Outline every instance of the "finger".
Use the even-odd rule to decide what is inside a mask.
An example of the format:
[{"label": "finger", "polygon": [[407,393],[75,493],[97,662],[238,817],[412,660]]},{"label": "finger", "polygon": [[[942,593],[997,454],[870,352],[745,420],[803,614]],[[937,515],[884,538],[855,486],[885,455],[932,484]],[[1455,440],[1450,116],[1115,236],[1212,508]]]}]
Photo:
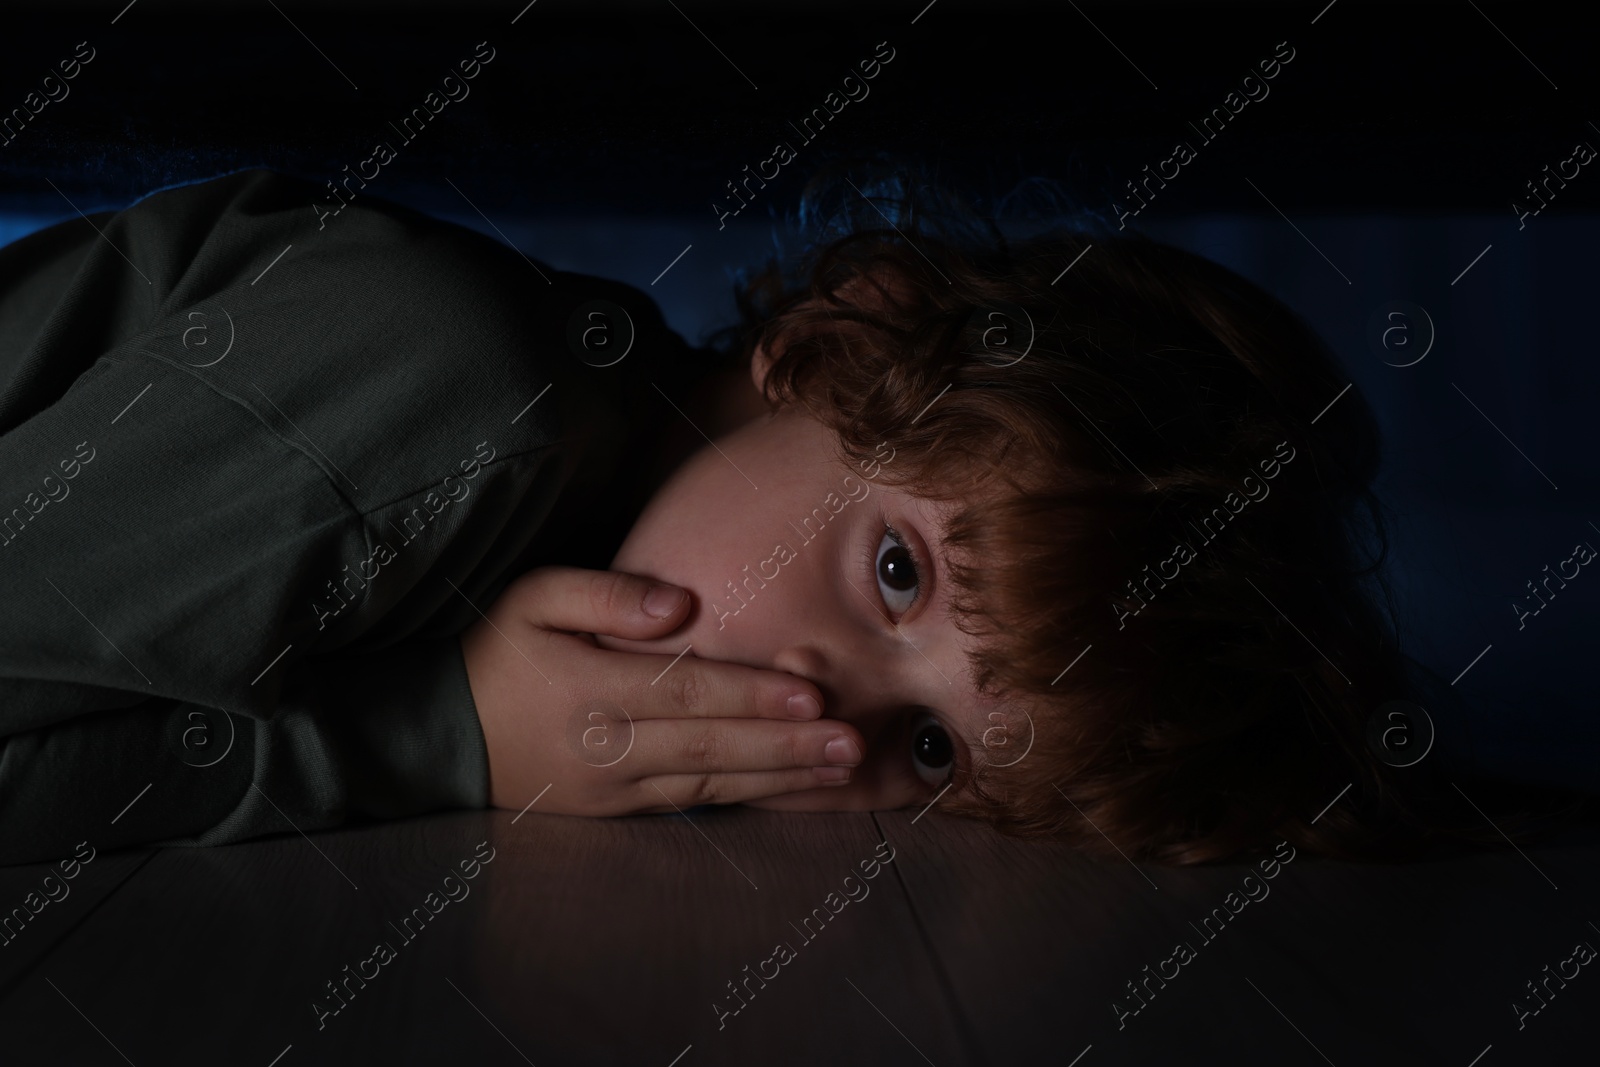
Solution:
[{"label": "finger", "polygon": [[819,720],[823,711],[820,691],[810,682],[795,675],[683,655],[676,656],[585,649],[584,654],[595,658],[591,677],[604,684],[605,693],[596,695],[616,703],[634,720],[653,719],[755,718],[797,720]]},{"label": "finger", "polygon": [[852,767],[860,764],[864,750],[860,734],[848,724],[827,720],[797,724],[754,719],[665,719],[638,723],[627,771],[637,777],[683,774],[715,774],[827,767]]},{"label": "finger", "polygon": [[506,591],[513,609],[522,619],[542,628],[637,639],[656,638],[674,629],[686,615],[690,597],[682,588],[632,574],[558,566],[541,567],[518,578]]},{"label": "finger", "polygon": [[[817,768],[775,771],[716,774],[684,774],[653,777],[638,783],[639,811],[666,811],[681,810],[698,805],[738,803],[813,790],[820,787],[848,785],[850,771],[846,768]],[[846,777],[837,777],[842,770]],[[820,777],[825,773],[833,777]]]}]

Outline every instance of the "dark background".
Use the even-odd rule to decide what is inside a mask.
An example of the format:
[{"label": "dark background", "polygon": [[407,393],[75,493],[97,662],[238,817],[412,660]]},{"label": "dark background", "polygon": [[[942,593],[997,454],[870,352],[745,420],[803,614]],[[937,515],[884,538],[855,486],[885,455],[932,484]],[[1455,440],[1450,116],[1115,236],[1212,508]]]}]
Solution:
[{"label": "dark background", "polygon": [[[6,207],[54,212],[59,199],[41,179],[50,176],[70,196],[109,201],[250,163],[296,171],[321,182],[355,163],[481,39],[502,56],[384,172],[378,196],[445,203],[437,177],[450,174],[487,210],[700,216],[728,178],[766,155],[786,119],[806,112],[881,39],[898,49],[867,101],[849,107],[809,155],[869,147],[936,156],[950,175],[979,192],[1003,192],[1024,176],[1049,175],[1095,203],[1168,151],[1188,120],[1209,109],[1281,39],[1297,50],[1262,106],[1250,105],[1194,168],[1162,195],[1166,213],[1268,210],[1239,174],[1279,175],[1280,207],[1333,212],[1502,213],[1523,183],[1593,130],[1594,43],[1574,9],[1558,5],[1338,1],[1312,25],[1327,0],[1268,4],[1034,3],[938,0],[912,25],[927,0],[843,4],[537,1],[512,25],[526,0],[438,4],[292,0],[192,3],[140,0],[111,24],[127,0],[65,0],[40,13],[7,4],[0,106],[9,109],[81,39],[100,51],[65,101],[51,105],[1,154]],[[1564,212],[1594,207],[1593,184],[1576,181],[1560,195]],[[789,170],[767,191],[774,202],[799,187]]]}]

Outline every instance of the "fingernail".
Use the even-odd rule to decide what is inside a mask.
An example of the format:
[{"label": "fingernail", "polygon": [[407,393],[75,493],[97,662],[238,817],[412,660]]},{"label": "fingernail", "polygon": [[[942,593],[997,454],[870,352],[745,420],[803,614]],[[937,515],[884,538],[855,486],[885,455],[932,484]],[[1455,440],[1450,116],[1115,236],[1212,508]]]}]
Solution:
[{"label": "fingernail", "polygon": [[814,769],[814,773],[818,780],[828,785],[843,785],[850,779],[851,769],[846,767],[820,767]]},{"label": "fingernail", "polygon": [[828,761],[835,764],[855,765],[860,762],[860,752],[854,741],[847,737],[839,736],[828,742],[825,748],[825,755]]},{"label": "fingernail", "polygon": [[820,717],[822,710],[817,700],[808,694],[796,694],[787,699],[787,709],[790,715],[799,719],[815,719]]},{"label": "fingernail", "polygon": [[678,587],[662,584],[654,584],[644,598],[643,607],[648,614],[659,619],[668,617],[674,613],[687,595],[685,591]]}]

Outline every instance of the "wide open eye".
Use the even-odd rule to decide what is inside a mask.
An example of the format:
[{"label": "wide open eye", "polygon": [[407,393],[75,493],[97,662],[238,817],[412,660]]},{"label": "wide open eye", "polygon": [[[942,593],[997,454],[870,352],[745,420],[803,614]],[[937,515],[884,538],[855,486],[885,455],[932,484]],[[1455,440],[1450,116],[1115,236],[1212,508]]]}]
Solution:
[{"label": "wide open eye", "polygon": [[898,616],[909,610],[920,595],[920,577],[913,555],[898,533],[892,527],[887,529],[876,550],[874,566],[875,576],[885,603],[891,612]]},{"label": "wide open eye", "polygon": [[955,758],[954,744],[949,734],[932,714],[921,711],[913,720],[911,732],[912,762],[918,776],[926,783],[932,786],[943,786],[949,781],[954,770]]}]

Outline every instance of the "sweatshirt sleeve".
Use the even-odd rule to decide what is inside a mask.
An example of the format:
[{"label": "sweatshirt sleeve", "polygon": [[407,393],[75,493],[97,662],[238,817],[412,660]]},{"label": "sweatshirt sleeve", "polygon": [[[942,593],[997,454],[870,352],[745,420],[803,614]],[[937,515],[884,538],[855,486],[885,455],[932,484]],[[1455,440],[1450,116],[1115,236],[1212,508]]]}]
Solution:
[{"label": "sweatshirt sleeve", "polygon": [[68,854],[75,844],[220,844],[266,833],[333,827],[352,815],[384,818],[487,802],[487,756],[456,635],[509,579],[561,492],[597,457],[614,459],[622,436],[613,408],[574,375],[582,363],[535,357],[558,348],[569,310],[594,292],[557,273],[545,288],[517,253],[402,211],[351,210],[319,230],[308,184],[260,171],[150,196],[127,210],[57,227],[0,251],[0,357],[11,367],[0,415],[0,863],[30,862]]}]

